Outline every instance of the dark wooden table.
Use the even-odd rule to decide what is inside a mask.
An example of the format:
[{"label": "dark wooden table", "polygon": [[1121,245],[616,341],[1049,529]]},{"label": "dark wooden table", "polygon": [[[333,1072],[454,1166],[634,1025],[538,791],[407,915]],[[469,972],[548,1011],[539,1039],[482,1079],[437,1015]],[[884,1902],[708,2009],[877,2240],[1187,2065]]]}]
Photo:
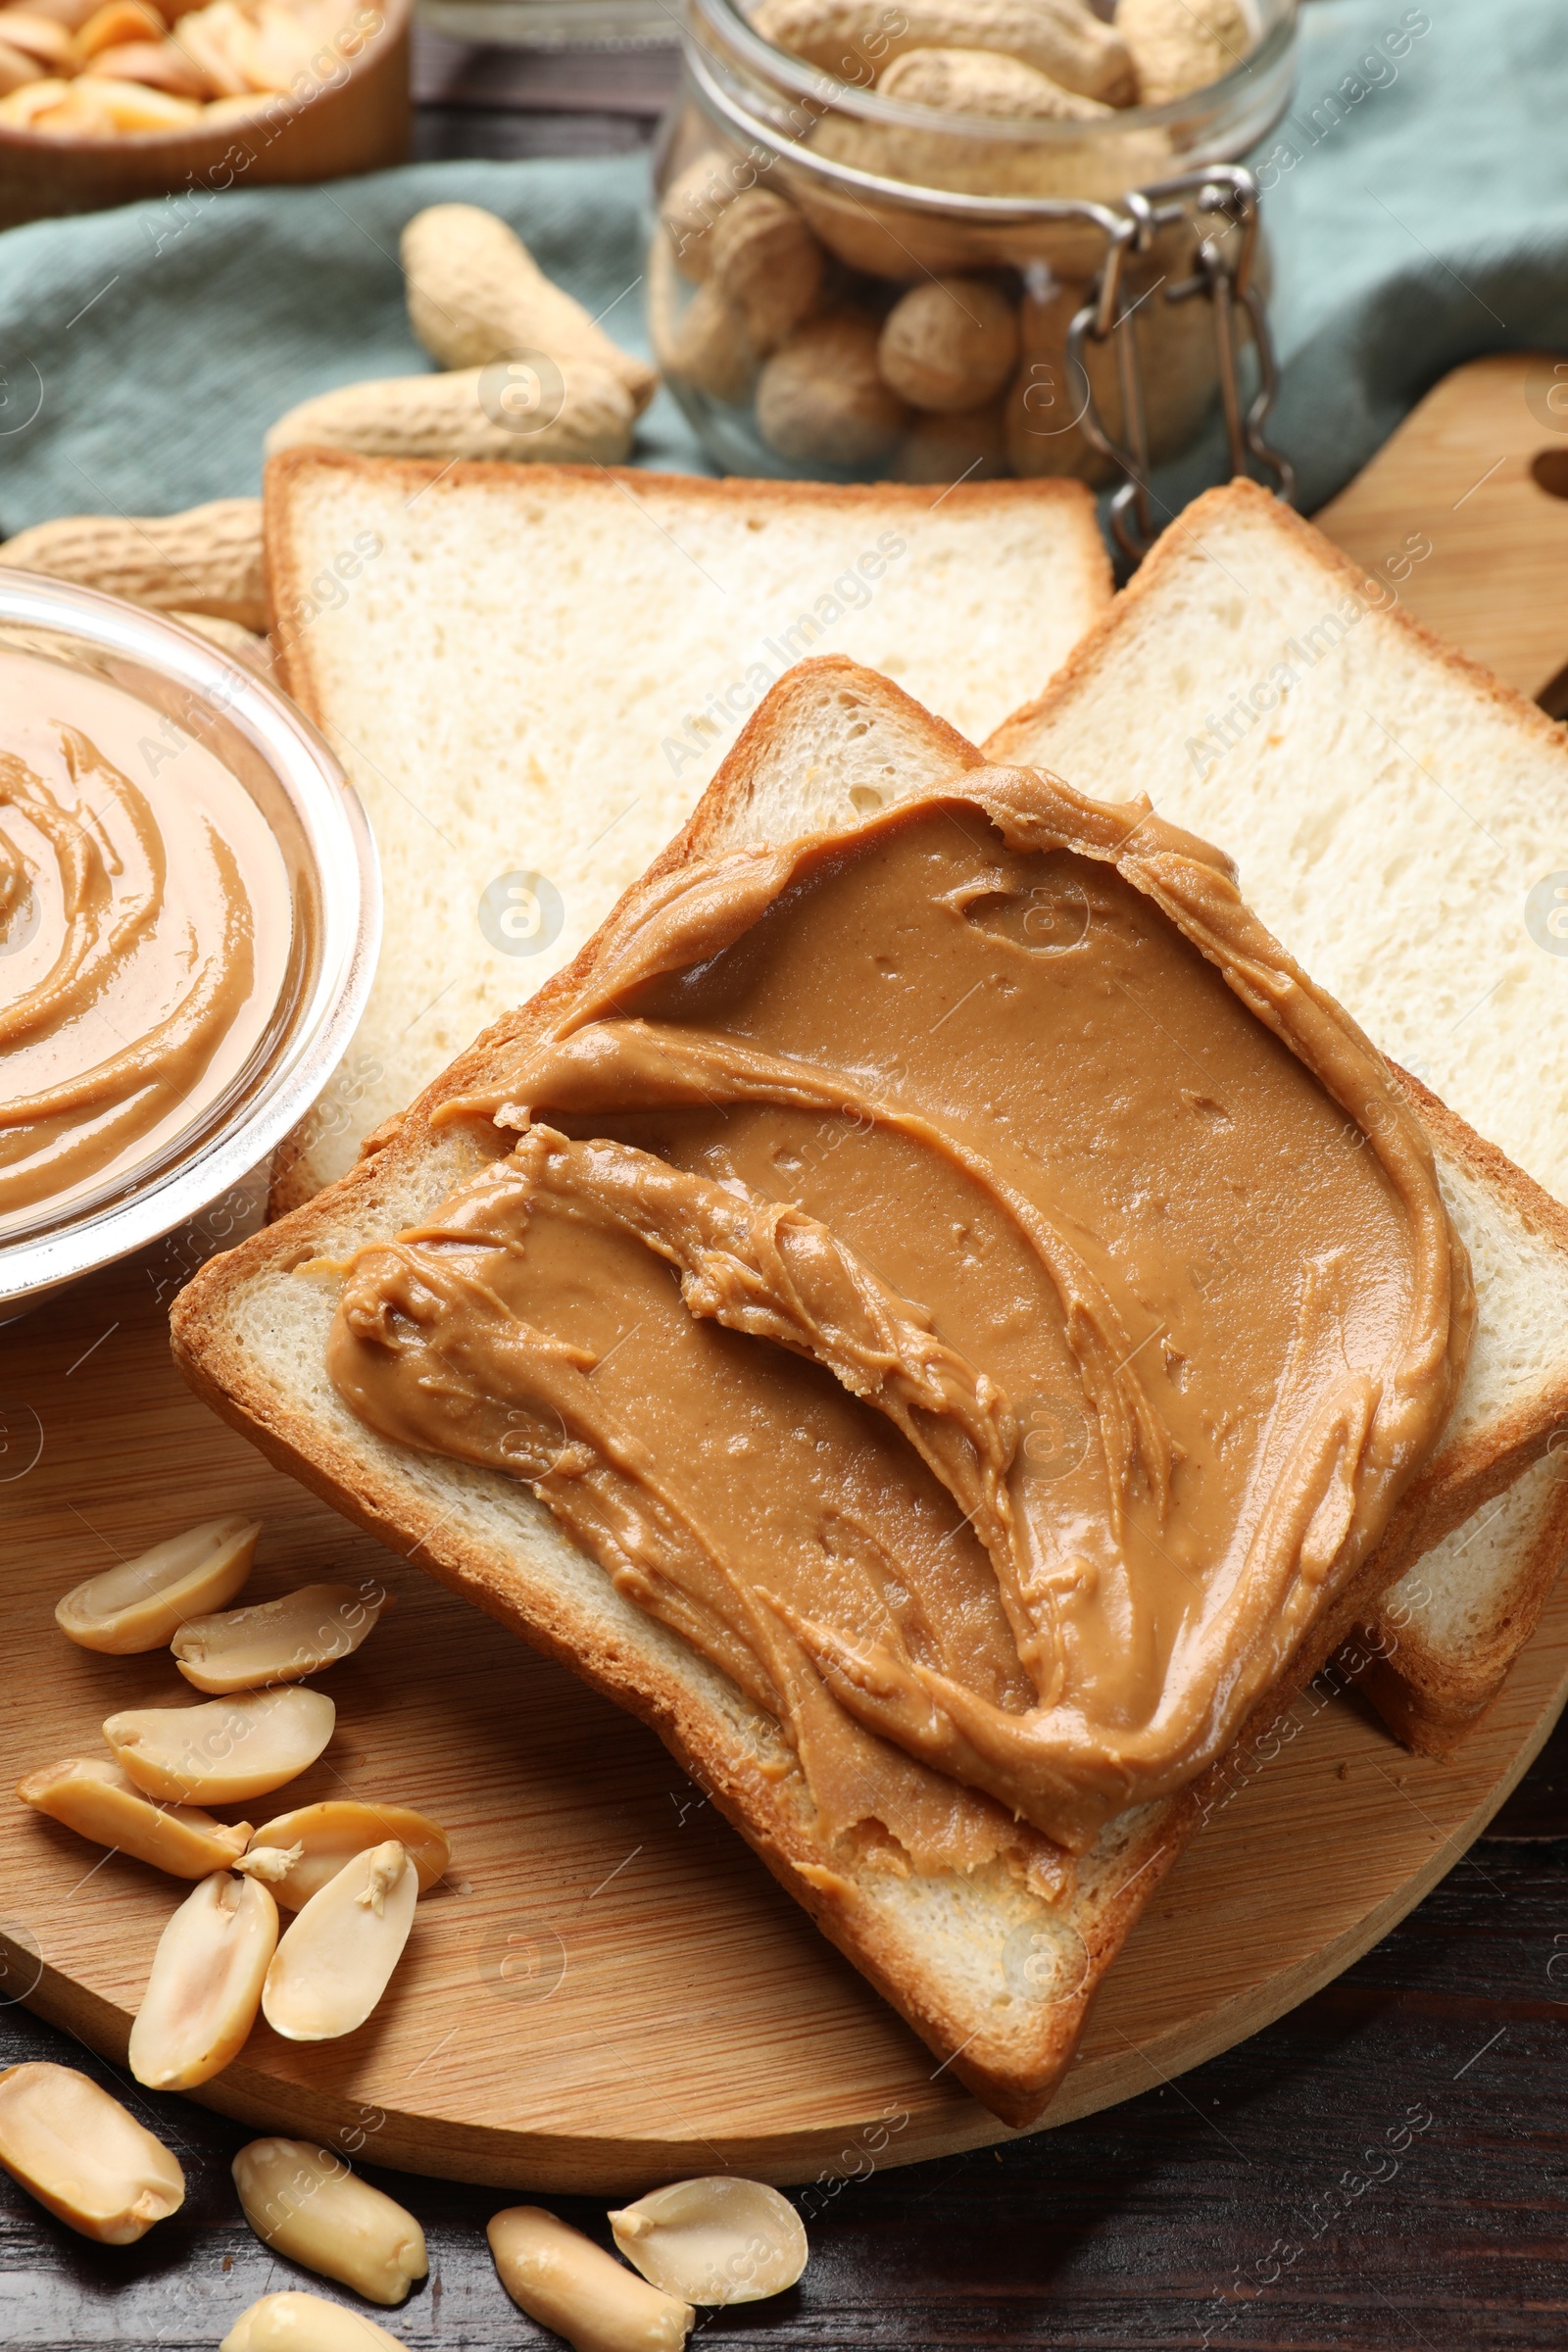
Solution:
[{"label": "dark wooden table", "polygon": [[[1568,1730],[1555,1739],[1483,1841],[1411,1918],[1333,1986],[1221,2060],[1102,2116],[999,2149],[806,2193],[813,2259],[802,2287],[778,2301],[704,2319],[694,2342],[819,2352],[967,2346],[1288,2348],[1293,2352],[1524,2352],[1568,2341]],[[247,2133],[184,2102],[129,2087],[132,2103],[178,2151],[191,2187],[184,2210],[133,2249],[96,2249],[55,2224],[0,2174],[0,2352],[16,2347],[209,2348],[255,2296],[311,2278],[268,2255],[239,2218],[227,2162]],[[471,53],[424,37],[418,62],[421,157],[621,153],[647,142],[674,76],[672,56],[656,50],[602,56]],[[482,2227],[505,2195],[366,2169],[418,2215],[430,2242],[431,2278],[390,2324],[408,2345],[443,2349],[556,2343],[509,2305],[490,2266]],[[41,2056],[78,2065],[125,2097],[113,2072],[16,2006],[0,2006],[0,2065]],[[602,2205],[556,2198],[565,2217],[604,2235]]]}]

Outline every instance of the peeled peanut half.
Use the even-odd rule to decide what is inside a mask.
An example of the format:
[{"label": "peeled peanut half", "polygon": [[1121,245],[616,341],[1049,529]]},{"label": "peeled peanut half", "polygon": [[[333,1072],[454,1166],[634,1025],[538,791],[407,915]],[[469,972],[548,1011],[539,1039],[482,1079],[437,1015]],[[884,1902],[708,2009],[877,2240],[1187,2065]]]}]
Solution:
[{"label": "peeled peanut half", "polygon": [[645,2278],[664,2292],[693,2304],[721,2305],[759,2300],[784,2291],[800,2278],[808,2262],[808,2242],[800,2217],[781,2192],[763,2183],[734,2177],[701,2177],[668,2185],[608,2216],[617,2247]]},{"label": "peeled peanut half", "polygon": [[398,2339],[359,2313],[307,2292],[287,2291],[266,2296],[243,2312],[220,2343],[220,2352],[405,2352]]},{"label": "peeled peanut half", "polygon": [[250,1571],[261,1524],[234,1514],[200,1525],[74,1587],[56,1606],[56,1620],[66,1634],[80,1646],[112,1654],[131,1654],[166,1645],[191,1614],[223,1607],[240,1592]]},{"label": "peeled peanut half", "polygon": [[412,1808],[348,1800],[327,1800],[280,1815],[255,1831],[237,1869],[264,1879],[282,1907],[298,1910],[355,1857],[379,1842],[394,1838],[404,1845],[417,1875],[419,1894],[427,1892],[443,1877],[450,1863],[450,1840],[437,1824]]},{"label": "peeled peanut half", "polygon": [[48,2062],[29,2062],[0,2071],[0,2165],[62,2222],[96,2241],[120,2246],[138,2240],[154,2223],[175,2212],[184,2200],[185,2179],[175,2156],[116,2100],[80,2072]]},{"label": "peeled peanut half", "polygon": [[329,1743],[335,1721],[334,1702],[319,1692],[292,1685],[273,1690],[237,1694],[193,1706],[127,1710],[106,1719],[102,1732],[118,1762],[137,1786],[152,1795],[177,1802],[239,1803],[282,1786],[308,1768]]},{"label": "peeled peanut half", "polygon": [[252,1834],[249,1824],[223,1825],[200,1808],[158,1804],[137,1788],[119,1764],[105,1759],[76,1757],[33,1772],[17,1785],[18,1799],[86,1837],[182,1879],[198,1879],[228,1868],[240,1858]]},{"label": "peeled peanut half", "polygon": [[205,1881],[178,1908],[159,1938],[147,1988],[129,2035],[129,2064],[135,2079],[152,2088],[183,2090],[213,2079],[236,2056],[255,2023],[263,1984],[279,1936],[275,1900],[264,1885],[223,1871]]},{"label": "peeled peanut half", "polygon": [[273,2251],[323,2276],[343,2282],[369,2300],[390,2306],[404,2300],[413,2282],[428,2275],[425,2239],[416,2220],[391,2198],[355,2176],[343,2158],[311,2143],[270,2136],[246,2144],[233,2159],[232,2176],[246,2218],[257,2236]]},{"label": "peeled peanut half", "polygon": [[372,2013],[401,1956],[413,1923],[418,1888],[417,1875],[401,1842],[392,1838],[357,1856],[303,1906],[284,1934],[267,1976],[262,2001],[264,2015],[276,2033],[295,2041],[318,2041],[353,2033]]},{"label": "peeled peanut half", "polygon": [[499,2277],[509,2295],[527,2315],[565,2337],[577,2352],[680,2352],[696,2317],[691,2306],[661,2291],[618,2264],[607,2251],[545,2209],[521,2205],[496,2214],[487,2226],[487,2236]]},{"label": "peeled peanut half", "polygon": [[379,1585],[318,1584],[276,1599],[226,1612],[188,1618],[170,1643],[181,1674],[201,1690],[220,1693],[295,1681],[318,1672],[356,1650],[374,1627],[390,1598]]},{"label": "peeled peanut half", "polygon": [[105,0],[105,4],[95,9],[74,34],[72,45],[74,63],[81,68],[107,50],[131,41],[162,40],[168,29],[162,16],[147,5],[147,0]]}]

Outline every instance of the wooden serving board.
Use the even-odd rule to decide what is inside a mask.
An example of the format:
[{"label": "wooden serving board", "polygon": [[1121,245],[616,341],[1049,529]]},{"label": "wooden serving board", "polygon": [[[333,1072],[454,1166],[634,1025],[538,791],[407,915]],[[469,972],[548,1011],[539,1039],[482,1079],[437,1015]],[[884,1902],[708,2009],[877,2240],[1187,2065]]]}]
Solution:
[{"label": "wooden serving board", "polygon": [[[169,1360],[157,1264],[129,1264],[0,1335],[4,1539],[0,1647],[7,1669],[0,1784],[72,1752],[99,1753],[98,1725],[117,1707],[192,1699],[166,1652],[119,1660],[76,1649],[53,1626],[54,1600],[84,1574],[217,1511],[243,1510],[266,1523],[248,1597],[265,1598],[318,1577],[382,1576],[396,1602],[360,1654],[321,1679],[340,1710],[334,1740],[312,1773],[249,1809],[251,1818],[339,1793],[417,1805],[445,1824],[455,1842],[450,1879],[425,1901],[392,1991],[366,2029],[334,2045],[291,2046],[259,2024],[238,2061],[198,2095],[247,2122],[316,2135],[394,2166],[516,2186],[617,2191],[724,2168],[789,2182],[968,2147],[1006,2136],[811,1927],[646,1731],[328,1511],[195,1402]],[[1244,2037],[1328,1981],[1386,1932],[1459,1857],[1541,1746],[1568,1689],[1568,1588],[1547,1613],[1492,1719],[1446,1765],[1407,1756],[1354,1700],[1298,1700],[1279,1752],[1211,1822],[1175,1870],[1117,1963],[1050,2123],[1063,2122],[1145,2088]],[[173,1883],[15,1804],[0,1803],[0,1986],[121,2064],[157,1937],[179,1896]]]},{"label": "wooden serving board", "polygon": [[1533,699],[1543,699],[1555,716],[1564,716],[1568,657],[1568,359],[1541,353],[1505,353],[1483,358],[1452,371],[1427,394],[1354,481],[1313,517],[1318,528],[1396,591],[1407,612]]},{"label": "wooden serving board", "polygon": [[[0,1651],[8,1669],[0,1727],[0,1785],[64,1754],[99,1752],[97,1726],[115,1708],[192,1697],[165,1653],[117,1661],[74,1649],[53,1627],[53,1601],[83,1575],[215,1512],[241,1508],[266,1522],[249,1598],[320,1577],[382,1576],[397,1601],[363,1651],[321,1680],[339,1706],[337,1736],[310,1775],[251,1808],[252,1819],[334,1793],[414,1804],[434,1814],[455,1839],[449,1880],[421,1904],[406,1960],[376,2017],[344,2042],[301,2049],[259,2025],[239,2059],[198,2096],[248,2123],[315,2135],[382,2164],[513,2187],[627,2192],[682,2174],[731,2169],[788,2183],[964,2149],[1008,2136],[815,1932],[649,1733],[340,1520],[212,1417],[184,1389],[167,1355],[167,1298],[212,1235],[180,1237],[0,1333]],[[1494,1713],[1447,1763],[1406,1755],[1356,1698],[1298,1700],[1277,1753],[1210,1822],[1171,1873],[1111,1974],[1047,2128],[1130,2096],[1236,2043],[1324,1984],[1386,1933],[1463,1854],[1542,1745],[1568,1692],[1568,1585],[1555,1593]],[[1523,401],[1527,363],[1510,358],[1459,370],[1324,518],[1342,544],[1375,567],[1409,530],[1427,530],[1434,555],[1411,571],[1405,601],[1458,642],[1483,653],[1516,548],[1530,570],[1510,674],[1533,692],[1568,656],[1568,505],[1524,500],[1520,451],[1470,500],[1458,478]],[[157,1938],[178,1896],[174,1883],[0,1800],[0,1985],[120,2065]],[[1446,539],[1429,518],[1449,490],[1470,556],[1437,566]],[[1404,506],[1379,489],[1380,470],[1410,488]]]}]

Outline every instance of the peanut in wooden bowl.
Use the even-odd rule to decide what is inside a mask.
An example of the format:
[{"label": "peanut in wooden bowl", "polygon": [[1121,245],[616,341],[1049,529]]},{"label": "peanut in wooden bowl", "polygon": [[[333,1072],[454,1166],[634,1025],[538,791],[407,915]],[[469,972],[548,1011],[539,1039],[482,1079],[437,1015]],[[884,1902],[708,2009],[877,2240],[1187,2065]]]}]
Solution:
[{"label": "peanut in wooden bowl", "polygon": [[409,52],[413,0],[368,0],[383,22],[335,78],[303,99],[259,96],[255,116],[164,132],[70,137],[0,125],[0,229],[40,218],[85,213],[158,195],[184,194],[199,199],[230,188],[317,181],[387,168],[408,159],[412,122]]}]

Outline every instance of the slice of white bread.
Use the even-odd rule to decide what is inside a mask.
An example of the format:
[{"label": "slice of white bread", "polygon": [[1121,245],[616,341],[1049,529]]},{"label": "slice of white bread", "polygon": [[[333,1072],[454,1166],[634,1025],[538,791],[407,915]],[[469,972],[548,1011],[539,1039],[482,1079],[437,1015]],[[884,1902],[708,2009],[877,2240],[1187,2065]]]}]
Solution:
[{"label": "slice of white bread", "polygon": [[[1013,2125],[1037,2118],[1069,2060],[1089,2001],[1138,1914],[1203,1812],[1206,1783],[1115,1819],[1082,1865],[1073,1894],[1052,1905],[998,1863],[969,1875],[895,1875],[854,1865],[815,1838],[807,1788],[778,1731],[717,1670],[623,1596],[521,1485],[490,1470],[397,1447],[354,1418],[328,1381],[324,1351],[336,1292],[308,1261],[340,1258],[427,1215],[477,1160],[478,1145],[457,1127],[432,1128],[428,1112],[452,1094],[479,1087],[590,981],[597,952],[593,944],[529,1005],[501,1022],[424,1095],[344,1180],[203,1271],[175,1303],[172,1344],[197,1391],[276,1460],[405,1555],[414,1548],[438,1576],[650,1723],[823,1929],[980,2098]],[[1468,1372],[1443,1442],[1401,1503],[1385,1542],[1262,1706],[1267,1720],[1341,1642],[1371,1593],[1476,1509],[1544,1446],[1567,1401],[1568,1218],[1431,1099],[1421,1095],[1446,1197],[1476,1263],[1480,1306]],[[638,891],[695,855],[856,823],[868,805],[961,787],[982,755],[887,682],[839,660],[804,663],[772,692],[681,835]],[[1529,1362],[1513,1336],[1527,1326],[1541,1333],[1541,1359]]]},{"label": "slice of white bread", "polygon": [[[985,747],[995,760],[1050,766],[1081,791],[1113,800],[1146,792],[1161,814],[1222,843],[1239,863],[1244,893],[1270,928],[1374,1039],[1561,1200],[1568,1198],[1568,1063],[1556,1047],[1568,1015],[1568,940],[1552,917],[1568,900],[1568,738],[1563,727],[1402,614],[1391,579],[1419,556],[1390,549],[1389,577],[1370,578],[1317,532],[1251,483],[1233,483],[1191,506],[1047,691],[997,729]],[[1380,1617],[1367,1634],[1386,1658],[1372,1689],[1390,1723],[1413,1744],[1444,1753],[1492,1699],[1532,1628],[1568,1544],[1568,1522],[1543,1504],[1538,1540],[1467,1545],[1441,1578],[1402,1594],[1403,1623]],[[1555,1344],[1527,1311],[1511,1339],[1522,1371]]]},{"label": "slice of white bread", "polygon": [[387,916],[376,985],[341,1075],[277,1170],[275,1203],[288,1206],[351,1165],[363,1137],[410,1098],[486,1024],[564,964],[685,820],[749,711],[779,673],[811,650],[845,652],[894,677],[971,736],[981,734],[1056,666],[1110,600],[1109,568],[1089,494],[1076,482],[854,488],[678,477],[588,466],[435,466],[298,451],[268,466],[264,522],[275,639],[289,690],[337,750],[367,806],[380,857]]},{"label": "slice of white bread", "polygon": [[1423,1557],[1385,1592],[1361,1644],[1370,1662],[1361,1686],[1389,1724],[1413,1750],[1440,1756],[1450,1752],[1491,1706],[1534,1627],[1568,1553],[1568,1456],[1554,1444],[1545,1456]]}]

